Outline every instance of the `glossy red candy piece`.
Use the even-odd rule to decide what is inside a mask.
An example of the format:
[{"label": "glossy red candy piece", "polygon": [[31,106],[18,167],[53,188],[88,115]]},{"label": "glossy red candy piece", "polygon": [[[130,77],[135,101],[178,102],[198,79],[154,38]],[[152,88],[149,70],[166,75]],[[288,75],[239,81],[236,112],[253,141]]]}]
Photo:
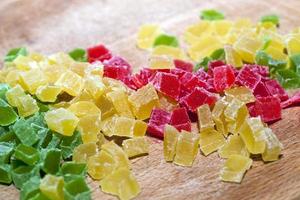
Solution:
[{"label": "glossy red candy piece", "polygon": [[104,76],[107,77],[108,77],[123,81],[131,75],[131,67],[128,62],[123,59],[123,58],[116,56],[115,56],[110,59],[103,62],[104,66]]},{"label": "glossy red candy piece", "polygon": [[170,119],[170,124],[172,125],[180,131],[182,130],[191,131],[191,122],[188,115],[186,108],[182,107],[183,108],[177,108],[172,111]]},{"label": "glossy red candy piece", "polygon": [[203,70],[205,69],[201,68],[199,70],[194,73],[194,75],[196,75],[199,79],[204,81],[207,80],[213,76],[208,75],[208,73]]},{"label": "glossy red candy piece", "polygon": [[300,92],[297,92],[297,93],[287,100],[281,103],[281,107],[284,108],[285,108],[298,105],[300,104]]},{"label": "glossy red candy piece", "polygon": [[268,90],[270,94],[270,95],[279,97],[281,101],[284,101],[288,99],[289,98],[287,93],[286,92],[282,87],[277,80],[267,80],[266,82],[265,80],[265,85]]},{"label": "glossy red candy piece", "polygon": [[179,79],[187,73],[191,73],[184,70],[177,68],[173,68],[175,69],[171,69],[170,72],[171,73],[178,76]]},{"label": "glossy red candy piece", "polygon": [[192,92],[181,98],[180,103],[186,107],[192,112],[195,112],[198,107],[204,104],[208,104],[211,105],[215,103],[217,99],[217,97],[212,93],[211,93],[203,88],[196,87]]},{"label": "glossy red candy piece", "polygon": [[187,90],[189,92],[191,92],[194,88],[198,87],[202,87],[206,89],[208,88],[207,84],[198,77],[196,76],[192,73],[185,73],[180,79],[180,84],[181,82],[182,89]]},{"label": "glossy red candy piece", "polygon": [[253,93],[255,97],[264,97],[271,96],[270,92],[269,91],[264,82],[260,81],[257,85],[256,88],[255,88]]},{"label": "glossy red candy piece", "polygon": [[268,97],[257,97],[256,101],[255,102],[249,109],[250,115],[256,117],[256,116],[260,116],[263,121],[267,123],[268,122],[273,122],[277,120],[281,119],[281,107],[280,100],[278,97],[270,96]]},{"label": "glossy red candy piece", "polygon": [[216,92],[222,92],[226,89],[231,87],[234,84],[235,80],[235,76],[233,68],[229,65],[222,65],[224,66],[220,66],[213,68],[213,82]]},{"label": "glossy red candy piece", "polygon": [[236,78],[236,83],[239,85],[248,87],[250,89],[254,90],[258,84],[261,80],[261,76],[253,71],[251,69],[249,66],[244,66],[239,72],[238,76]]},{"label": "glossy red candy piece", "polygon": [[193,64],[189,62],[177,59],[175,59],[174,62],[175,67],[179,69],[181,69],[188,72],[192,72],[193,70]]},{"label": "glossy red candy piece", "polygon": [[216,66],[217,67],[221,66],[226,65],[222,60],[217,60],[209,62],[208,67],[208,74],[212,76],[213,74],[213,70]]},{"label": "glossy red candy piece", "polygon": [[91,62],[99,61],[103,62],[105,60],[109,60],[112,56],[111,52],[103,45],[101,44],[99,45],[98,45],[88,48],[87,51],[88,62],[93,63]]},{"label": "glossy red candy piece", "polygon": [[162,93],[163,94],[173,99],[178,100],[178,98],[180,94],[180,83],[177,76],[173,74],[164,72],[157,72],[155,76],[152,81],[152,83],[156,89]]},{"label": "glossy red candy piece", "polygon": [[143,86],[148,84],[149,82],[150,77],[151,77],[157,72],[148,68],[143,68],[138,72],[140,73],[137,73],[132,76],[132,80],[138,88],[139,88]]},{"label": "glossy red candy piece", "polygon": [[260,75],[264,77],[269,77],[269,68],[266,66],[262,66],[254,64],[245,64],[244,67],[248,67],[255,73]]},{"label": "glossy red candy piece", "polygon": [[156,108],[152,110],[149,122],[148,121],[148,126],[147,130],[148,134],[155,137],[162,138],[164,137],[164,126],[170,122],[171,114],[168,112],[161,109],[158,109]]}]

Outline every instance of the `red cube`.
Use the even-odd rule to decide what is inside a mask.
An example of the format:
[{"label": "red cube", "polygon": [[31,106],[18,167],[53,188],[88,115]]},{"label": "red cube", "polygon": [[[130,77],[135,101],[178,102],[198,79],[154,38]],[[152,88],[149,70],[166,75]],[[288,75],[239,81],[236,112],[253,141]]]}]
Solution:
[{"label": "red cube", "polygon": [[172,125],[180,131],[182,130],[191,131],[191,122],[188,115],[186,108],[182,107],[183,108],[178,108],[174,109],[172,113],[171,112],[170,123]]},{"label": "red cube", "polygon": [[235,76],[233,68],[229,65],[222,65],[224,66],[220,66],[213,68],[213,73],[214,87],[217,92],[222,92],[226,89],[231,87],[234,84],[235,80]]},{"label": "red cube", "polygon": [[183,70],[188,72],[192,72],[193,70],[193,64],[189,62],[177,59],[175,59],[174,62],[175,67]]},{"label": "red cube", "polygon": [[161,109],[154,108],[156,109],[153,109],[149,120],[148,125],[147,131],[149,135],[162,139],[164,136],[164,126],[170,122],[171,114],[168,112]]},{"label": "red cube", "polygon": [[87,49],[87,52],[88,62],[93,63],[91,62],[99,61],[103,62],[105,60],[109,60],[112,56],[111,52],[103,45],[101,43],[100,45],[94,46]]},{"label": "red cube", "polygon": [[237,77],[236,78],[236,83],[239,85],[248,87],[250,89],[254,90],[258,84],[261,80],[261,75],[257,74],[258,73],[253,72],[249,66],[244,66],[239,72]]}]

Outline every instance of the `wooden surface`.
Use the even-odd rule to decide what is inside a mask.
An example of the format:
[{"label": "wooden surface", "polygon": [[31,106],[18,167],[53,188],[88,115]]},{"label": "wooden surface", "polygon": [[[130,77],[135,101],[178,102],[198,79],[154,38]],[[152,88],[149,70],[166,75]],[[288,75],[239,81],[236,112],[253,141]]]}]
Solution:
[{"label": "wooden surface", "polygon": [[[147,53],[137,50],[135,46],[135,34],[139,25],[149,22],[160,23],[168,33],[180,34],[187,25],[196,21],[200,9],[209,8],[216,8],[221,10],[231,19],[241,16],[246,16],[256,20],[262,15],[275,12],[281,16],[281,28],[283,32],[300,25],[300,0],[287,0],[283,1],[275,0],[264,1],[258,0],[215,0],[211,1],[197,0],[190,1],[178,0],[162,0],[158,1],[148,0],[135,1],[131,0],[79,0],[75,1],[67,0],[0,0],[0,58],[12,47],[25,46],[32,50],[47,53],[68,50],[77,47],[85,47],[99,43],[104,43],[116,53],[122,55],[137,69],[146,63]],[[292,108],[283,111],[283,119],[271,126],[285,147],[282,158],[276,162],[265,164],[260,161],[255,161],[251,170],[246,174],[242,184],[233,184],[221,182],[218,178],[218,174],[223,162],[215,153],[207,157],[199,154],[192,168],[185,168],[164,162],[161,141],[152,140],[150,155],[133,160],[133,171],[141,185],[142,191],[136,199],[255,199],[300,199],[300,108]],[[11,200],[18,198],[18,191],[12,186],[8,187],[0,186],[0,199]],[[93,191],[93,199],[116,199],[115,197],[102,193],[97,183],[89,180]]]}]

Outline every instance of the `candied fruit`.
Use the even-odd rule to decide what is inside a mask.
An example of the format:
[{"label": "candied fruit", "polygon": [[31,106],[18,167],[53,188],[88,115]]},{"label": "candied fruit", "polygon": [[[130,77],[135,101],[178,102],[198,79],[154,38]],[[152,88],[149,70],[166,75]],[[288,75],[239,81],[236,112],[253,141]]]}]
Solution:
[{"label": "candied fruit", "polygon": [[62,89],[62,88],[58,86],[45,85],[37,88],[36,95],[39,100],[43,102],[55,102],[57,98],[57,96],[61,93]]},{"label": "candied fruit", "polygon": [[149,144],[146,138],[144,137],[135,137],[137,138],[128,139],[123,141],[122,146],[125,152],[129,158],[135,157],[137,156],[144,155],[149,153]]},{"label": "candied fruit", "polygon": [[115,143],[112,141],[107,143],[106,143],[101,146],[101,150],[104,151],[105,151],[110,154],[111,154],[115,161],[118,163],[119,167],[130,169],[130,163],[128,157],[121,147],[120,147]]},{"label": "candied fruit", "polygon": [[112,91],[108,93],[107,92],[107,97],[111,100],[117,113],[121,115],[122,116],[126,117],[133,118],[133,116],[128,100],[128,96],[124,91],[120,90],[115,90],[117,91]]},{"label": "candied fruit", "polygon": [[265,150],[262,154],[262,158],[265,162],[278,160],[281,153],[281,151],[283,148],[282,144],[280,142],[276,136],[270,128],[265,128],[265,136],[266,146]]},{"label": "candied fruit", "polygon": [[186,108],[182,107],[183,108],[177,108],[172,111],[170,118],[170,125],[171,125],[178,129],[178,131],[184,130],[189,131],[191,131],[191,122],[188,115]]},{"label": "candied fruit", "polygon": [[200,141],[199,139],[200,148],[204,155],[206,156],[215,151],[216,151],[225,144],[225,139],[223,135],[217,131],[212,129],[211,129],[204,131],[200,132]]},{"label": "candied fruit", "polygon": [[147,132],[152,136],[160,138],[163,138],[164,129],[165,125],[169,123],[170,121],[171,114],[164,110],[155,108],[154,110],[153,108],[148,125]]},{"label": "candied fruit", "polygon": [[247,157],[249,157],[249,153],[241,137],[242,136],[236,135],[230,135],[227,140],[225,144],[220,148],[218,152],[220,157],[223,158],[227,158],[232,155],[241,155]]},{"label": "candied fruit", "polygon": [[174,159],[176,151],[176,147],[179,134],[179,132],[176,128],[172,126],[167,124],[165,127],[164,132],[164,142],[163,140],[164,147],[164,157],[167,162],[175,160]]},{"label": "candied fruit", "polygon": [[84,83],[82,77],[81,77],[77,74],[69,70],[68,70],[64,72],[55,83],[55,85],[61,87],[63,91],[67,93],[72,96],[78,96],[81,92],[83,88]]},{"label": "candied fruit", "polygon": [[96,154],[97,152],[97,147],[96,143],[92,143],[94,142],[90,143],[81,144],[74,148],[73,155],[72,159],[77,163],[86,163],[88,160],[88,158]]},{"label": "candied fruit", "polygon": [[226,89],[231,87],[234,84],[235,80],[235,75],[233,70],[231,66],[229,65],[225,65],[223,66],[215,67],[213,70],[214,84],[215,90],[218,92],[222,92]]},{"label": "candied fruit", "polygon": [[197,113],[199,126],[200,132],[210,129],[214,129],[215,124],[213,120],[212,114],[210,108],[208,104],[204,104],[197,108]]}]

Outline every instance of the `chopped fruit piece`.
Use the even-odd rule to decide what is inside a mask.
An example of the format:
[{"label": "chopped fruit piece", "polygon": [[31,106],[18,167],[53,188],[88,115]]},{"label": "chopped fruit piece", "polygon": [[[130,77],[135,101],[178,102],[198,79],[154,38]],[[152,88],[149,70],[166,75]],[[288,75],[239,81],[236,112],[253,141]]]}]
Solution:
[{"label": "chopped fruit piece", "polygon": [[88,158],[96,154],[97,150],[97,146],[96,143],[84,143],[86,144],[81,144],[78,146],[74,148],[73,155],[73,161],[75,161],[77,163],[86,163],[88,160]]},{"label": "chopped fruit piece", "polygon": [[[186,56],[183,50],[179,48],[170,46],[162,45],[155,47],[152,52],[152,56],[167,56],[168,58],[175,59],[180,59],[185,60],[186,58]],[[174,69],[174,64],[173,67]]]},{"label": "chopped fruit piece", "polygon": [[131,118],[123,117],[115,117],[111,120],[113,120],[113,128],[112,126],[113,133],[111,134],[118,136],[129,137],[140,136],[144,136],[147,128],[147,124],[144,122],[140,120],[136,120]]},{"label": "chopped fruit piece", "polygon": [[88,62],[93,63],[91,62],[99,61],[104,62],[102,61],[107,60],[111,58],[112,56],[110,52],[105,46],[100,44],[100,45],[95,46],[87,49],[88,58]]},{"label": "chopped fruit piece", "polygon": [[222,181],[240,183],[243,177],[245,172],[250,169],[251,165],[252,165],[252,161],[249,157],[238,155],[231,155],[225,162],[223,167],[221,171],[220,178],[221,176]]},{"label": "chopped fruit piece", "polygon": [[47,175],[41,180],[40,187],[40,191],[47,197],[51,200],[59,200],[64,199],[64,194],[63,189],[64,185],[64,181],[63,177],[59,177],[52,175]]},{"label": "chopped fruit piece", "polygon": [[178,131],[184,130],[189,131],[191,131],[191,122],[188,115],[186,108],[175,108],[171,114],[170,120],[169,124],[170,122],[170,126],[171,125],[178,129]]},{"label": "chopped fruit piece", "polygon": [[212,117],[214,121],[216,126],[216,130],[221,133],[225,136],[229,135],[228,134],[227,126],[226,123],[225,118],[224,111],[226,108],[228,104],[228,102],[227,102],[222,98],[216,102],[214,107],[212,111]]},{"label": "chopped fruit piece", "polygon": [[163,34],[161,34],[157,36],[154,41],[153,45],[154,47],[156,46],[163,45],[177,47],[179,46],[179,43],[176,37],[171,35]]},{"label": "chopped fruit piece", "polygon": [[18,118],[18,116],[17,114],[11,106],[5,101],[0,98],[0,117],[1,115],[0,122],[0,126],[7,126],[14,123]]},{"label": "chopped fruit piece", "polygon": [[231,66],[229,65],[225,65],[223,66],[215,67],[213,70],[214,82],[214,86],[216,91],[218,92],[222,92],[226,89],[231,87],[234,84],[235,80],[235,75],[233,70]]},{"label": "chopped fruit piece", "polygon": [[37,88],[36,95],[39,100],[43,102],[55,102],[57,98],[57,97],[61,92],[62,91],[61,87],[48,85],[44,85]]},{"label": "chopped fruit piece", "polygon": [[142,49],[148,49],[152,47],[155,39],[159,34],[161,31],[159,26],[157,25],[151,24],[147,24],[140,27],[137,36],[137,46]]},{"label": "chopped fruit piece", "polygon": [[282,87],[277,80],[267,80],[265,83],[266,87],[272,96],[276,96],[280,98],[281,101],[284,101],[288,99],[289,98],[287,93],[286,92]]},{"label": "chopped fruit piece", "polygon": [[118,80],[124,81],[131,73],[131,66],[123,58],[115,56],[112,57],[112,58],[103,62],[104,66],[104,77],[107,77],[112,78]]},{"label": "chopped fruit piece", "polygon": [[38,105],[36,101],[33,97],[29,95],[25,95],[25,96],[16,97],[18,98],[18,103],[17,107],[19,116],[23,117],[27,117],[32,115],[38,112],[39,110],[39,109]]},{"label": "chopped fruit piece", "polygon": [[78,131],[80,131],[82,140],[83,143],[96,142],[98,141],[98,137],[97,136],[101,129],[101,115],[100,113],[98,114],[90,114],[79,118],[78,127]]},{"label": "chopped fruit piece", "polygon": [[175,68],[173,61],[173,59],[165,55],[161,56],[152,56],[149,60],[149,68],[152,69],[158,70],[161,69],[171,69]]},{"label": "chopped fruit piece", "polygon": [[151,114],[150,119],[148,123],[148,127],[147,132],[152,136],[160,138],[163,138],[164,129],[165,125],[169,123],[170,121],[171,114],[163,110],[159,109],[153,109]]},{"label": "chopped fruit piece", "polygon": [[47,84],[47,79],[43,72],[39,69],[31,69],[31,70],[24,72],[23,71],[20,75],[20,83],[22,87],[26,89],[26,90],[32,94],[35,94],[36,91],[39,86],[42,86]]},{"label": "chopped fruit piece", "polygon": [[178,165],[185,166],[192,166],[198,152],[199,138],[199,134],[192,133],[184,131],[183,130],[181,134],[179,134],[176,147],[176,151],[174,159],[174,163]]},{"label": "chopped fruit piece", "polygon": [[223,135],[217,131],[215,130],[205,130],[207,131],[200,132],[200,138],[199,145],[200,143],[200,148],[204,155],[206,156],[215,151],[216,151],[225,144],[225,140]]},{"label": "chopped fruit piece", "polygon": [[241,58],[237,51],[229,45],[225,45],[224,49],[225,53],[225,57],[226,63],[236,67],[242,67],[243,63]]},{"label": "chopped fruit piece", "polygon": [[84,89],[85,87],[86,91],[90,93],[95,100],[96,100],[102,96],[105,90],[105,86],[106,87],[102,82],[101,78],[97,76],[90,76],[85,78],[85,84]]},{"label": "chopped fruit piece", "polygon": [[256,73],[253,72],[250,68],[251,67],[245,66],[240,70],[238,76],[237,74],[236,80],[239,85],[245,86],[252,90],[254,90],[258,84],[261,80],[261,76]]},{"label": "chopped fruit piece", "polygon": [[78,117],[80,118],[85,116],[88,115],[96,115],[100,114],[101,116],[101,112],[100,110],[93,102],[87,101],[79,101],[71,105],[70,106],[68,109],[70,111]]},{"label": "chopped fruit piece", "polygon": [[122,146],[125,152],[129,158],[138,156],[148,154],[149,152],[149,144],[146,138],[144,137],[139,137],[135,138],[129,139],[123,141]]},{"label": "chopped fruit piece", "polygon": [[115,161],[118,163],[119,167],[130,169],[130,163],[128,157],[125,153],[122,148],[117,145],[117,144],[112,141],[107,143],[106,143],[101,146],[101,150],[105,151],[110,154],[111,154]]},{"label": "chopped fruit piece", "polygon": [[114,107],[118,114],[125,117],[133,118],[133,116],[128,100],[128,96],[124,91],[120,90],[115,90],[117,91],[114,91],[107,93],[107,97],[111,100],[114,106]]},{"label": "chopped fruit piece", "polygon": [[198,121],[199,125],[200,132],[202,132],[209,129],[214,129],[214,126],[215,124],[213,120],[212,115],[210,108],[208,104],[205,104],[197,108]]},{"label": "chopped fruit piece", "polygon": [[234,155],[240,155],[244,156],[249,157],[249,153],[242,139],[239,135],[230,135],[227,140],[225,144],[220,148],[218,152],[220,157],[223,158],[229,158],[229,156]]},{"label": "chopped fruit piece", "polygon": [[192,72],[193,70],[193,64],[189,62],[177,59],[175,59],[174,62],[175,67],[179,69],[181,69],[188,72]]},{"label": "chopped fruit piece", "polygon": [[155,88],[162,93],[167,96],[176,100],[177,100],[180,94],[180,84],[177,76],[169,73],[162,72],[158,72],[153,79],[152,82]]},{"label": "chopped fruit piece", "polygon": [[174,159],[176,151],[176,147],[179,134],[179,132],[175,127],[168,125],[166,125],[164,131],[164,157],[167,162],[175,160]]},{"label": "chopped fruit piece", "polygon": [[63,90],[65,92],[72,96],[77,96],[81,93],[84,83],[82,77],[81,77],[77,74],[69,70],[67,70],[62,74],[56,82],[55,85],[61,87]]},{"label": "chopped fruit piece", "polygon": [[270,128],[265,128],[265,134],[266,140],[265,138],[266,143],[266,147],[264,152],[262,154],[262,158],[265,162],[278,160],[281,153],[281,151],[283,148],[282,144],[280,142],[276,136]]},{"label": "chopped fruit piece", "polygon": [[236,87],[228,89],[225,90],[225,95],[231,98],[236,98],[241,101],[245,104],[255,102],[255,97],[252,92],[251,90],[246,87],[242,86],[238,87]]}]

